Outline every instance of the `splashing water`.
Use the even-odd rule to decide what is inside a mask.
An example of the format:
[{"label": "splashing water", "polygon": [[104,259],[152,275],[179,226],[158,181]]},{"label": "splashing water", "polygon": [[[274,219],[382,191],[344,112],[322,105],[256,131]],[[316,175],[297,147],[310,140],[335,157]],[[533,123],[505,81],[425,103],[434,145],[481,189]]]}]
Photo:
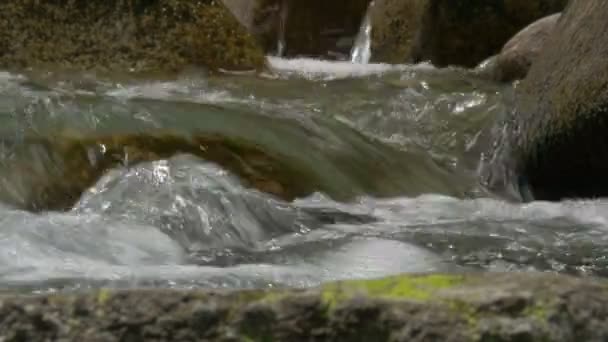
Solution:
[{"label": "splashing water", "polygon": [[[506,109],[502,99],[512,88],[478,79],[473,73],[457,69],[435,69],[429,66],[362,64],[271,57],[272,73],[261,77],[188,75],[161,81],[99,79],[85,75],[16,75],[0,72],[0,200],[0,288],[35,292],[79,289],[103,286],[223,287],[311,286],[334,279],[374,277],[404,272],[449,271],[542,271],[605,276],[608,270],[608,204],[605,200],[515,204],[489,198],[481,191],[475,174],[480,153],[489,141],[485,127]],[[180,137],[202,134],[227,139],[224,151],[230,159],[214,158],[215,162],[188,153],[177,153],[132,165],[117,164],[87,186],[70,211],[30,213],[10,203],[20,203],[34,192],[41,179],[78,181],[81,170],[58,177],[79,155],[60,148],[73,139],[144,134],[168,131]],[[26,144],[31,135],[48,137],[58,148]],[[303,190],[294,198],[283,198],[261,190],[270,189],[279,194],[291,187]],[[241,142],[260,149],[276,159],[234,148]],[[88,148],[87,163],[95,163],[102,154]],[[138,152],[130,147],[125,152],[130,157]]]},{"label": "splashing water", "polygon": [[351,57],[350,59],[352,63],[357,63],[366,64],[370,62],[372,51],[371,53],[372,31],[372,12],[376,1],[371,1],[368,8],[361,25],[360,30],[355,39],[354,44],[351,51]]},{"label": "splashing water", "polygon": [[286,44],[286,27],[288,18],[289,8],[289,4],[287,0],[283,0],[280,5],[279,15],[278,20],[278,29],[277,46],[276,57],[280,57],[284,56],[285,52]]}]

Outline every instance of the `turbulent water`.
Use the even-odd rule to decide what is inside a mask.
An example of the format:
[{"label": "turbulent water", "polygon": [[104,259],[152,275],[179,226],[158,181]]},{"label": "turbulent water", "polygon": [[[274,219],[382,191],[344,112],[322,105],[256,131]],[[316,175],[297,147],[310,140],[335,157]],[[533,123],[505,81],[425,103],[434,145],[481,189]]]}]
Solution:
[{"label": "turbulent water", "polygon": [[[5,139],[18,142],[22,136],[59,132],[75,135],[117,134],[165,129],[185,135],[194,130],[251,140],[271,154],[285,156],[307,174],[314,174],[323,190],[288,202],[245,185],[239,177],[218,165],[187,154],[111,170],[85,192],[73,208],[65,212],[28,212],[7,204],[0,208],[0,288],[28,291],[55,291],[103,286],[234,287],[312,286],[333,279],[366,278],[405,272],[449,271],[549,271],[602,276],[608,269],[608,201],[516,204],[489,197],[479,186],[476,175],[479,158],[488,143],[487,128],[505,108],[511,88],[484,81],[471,72],[453,69],[436,70],[429,66],[361,64],[269,58],[272,71],[261,75],[210,75],[194,70],[176,78],[152,80],[44,73],[0,74],[0,131]],[[13,196],[21,190],[14,178],[0,174],[0,194]],[[57,166],[50,160],[36,160],[31,166],[48,170]],[[0,150],[4,163],[11,163],[13,144]]]},{"label": "turbulent water", "polygon": [[371,1],[368,8],[361,25],[360,30],[358,34],[355,39],[353,46],[351,50],[351,62],[355,63],[359,63],[368,64],[371,58],[371,44],[372,36],[371,38],[372,24],[372,12],[375,5],[375,1]]}]

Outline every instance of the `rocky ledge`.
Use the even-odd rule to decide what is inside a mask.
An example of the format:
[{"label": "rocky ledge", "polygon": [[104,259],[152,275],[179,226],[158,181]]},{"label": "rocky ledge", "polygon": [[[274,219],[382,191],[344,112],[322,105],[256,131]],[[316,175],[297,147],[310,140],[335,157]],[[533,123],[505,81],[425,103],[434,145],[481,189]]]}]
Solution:
[{"label": "rocky ledge", "polygon": [[514,341],[605,341],[608,337],[608,285],[606,281],[536,273],[485,273],[461,275],[406,275],[374,280],[349,281],[326,284],[314,289],[242,290],[234,291],[141,289],[124,291],[100,290],[96,292],[37,296],[4,294],[0,299],[0,341],[47,341],[51,340],[98,341],[190,341],[198,340],[241,341]]}]

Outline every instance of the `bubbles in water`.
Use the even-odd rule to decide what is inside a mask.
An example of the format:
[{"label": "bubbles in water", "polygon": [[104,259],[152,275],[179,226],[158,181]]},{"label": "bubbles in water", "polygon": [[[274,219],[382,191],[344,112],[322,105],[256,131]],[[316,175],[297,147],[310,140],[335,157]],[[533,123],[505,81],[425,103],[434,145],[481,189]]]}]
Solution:
[{"label": "bubbles in water", "polygon": [[[66,213],[42,213],[36,215],[5,207],[0,207],[0,287],[47,290],[109,286],[233,287],[310,286],[332,279],[375,277],[394,273],[462,270],[517,271],[539,270],[603,276],[608,269],[607,204],[604,200],[549,203],[512,204],[488,198],[465,199],[435,194],[380,199],[366,196],[338,203],[322,193],[286,202],[243,185],[238,178],[217,165],[188,155],[177,155],[172,158],[111,170],[84,194],[74,209]],[[465,153],[476,154],[475,144],[483,143],[482,127],[487,120],[502,110],[503,87],[486,83],[459,69],[436,70],[429,66],[365,64],[268,57],[278,79],[232,76],[147,82],[51,84],[47,87],[27,83],[27,79],[0,73],[0,118],[6,136],[15,136],[15,131],[97,133],[104,129],[111,132],[146,132],[153,129],[205,129],[235,137],[254,136],[283,152],[293,150],[323,175],[331,174],[343,188],[358,186],[380,176],[347,163],[357,157],[374,164],[386,163],[399,171],[402,165],[418,164],[411,155],[400,161],[401,152],[428,150],[434,161],[461,183],[468,180],[458,172],[474,172]],[[339,162],[340,174],[325,153],[342,148]],[[429,172],[411,173],[416,183],[428,182]],[[398,149],[399,153],[384,153],[387,144]],[[8,146],[2,155],[8,163],[12,152]],[[10,180],[5,180],[1,190],[10,192]],[[404,173],[387,174],[388,179]]]}]

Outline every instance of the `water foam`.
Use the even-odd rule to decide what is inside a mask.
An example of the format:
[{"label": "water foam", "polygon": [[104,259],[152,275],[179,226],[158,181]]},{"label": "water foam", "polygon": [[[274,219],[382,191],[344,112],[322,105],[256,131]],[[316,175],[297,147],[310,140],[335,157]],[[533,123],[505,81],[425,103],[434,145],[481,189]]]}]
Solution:
[{"label": "water foam", "polygon": [[267,57],[270,69],[282,76],[291,77],[298,77],[310,80],[322,80],[326,81],[353,78],[366,77],[376,75],[380,75],[391,72],[423,70],[435,70],[430,64],[406,65],[397,65],[376,63],[366,64],[352,63],[348,61],[330,61],[308,58],[300,58],[288,59],[269,56]]}]

